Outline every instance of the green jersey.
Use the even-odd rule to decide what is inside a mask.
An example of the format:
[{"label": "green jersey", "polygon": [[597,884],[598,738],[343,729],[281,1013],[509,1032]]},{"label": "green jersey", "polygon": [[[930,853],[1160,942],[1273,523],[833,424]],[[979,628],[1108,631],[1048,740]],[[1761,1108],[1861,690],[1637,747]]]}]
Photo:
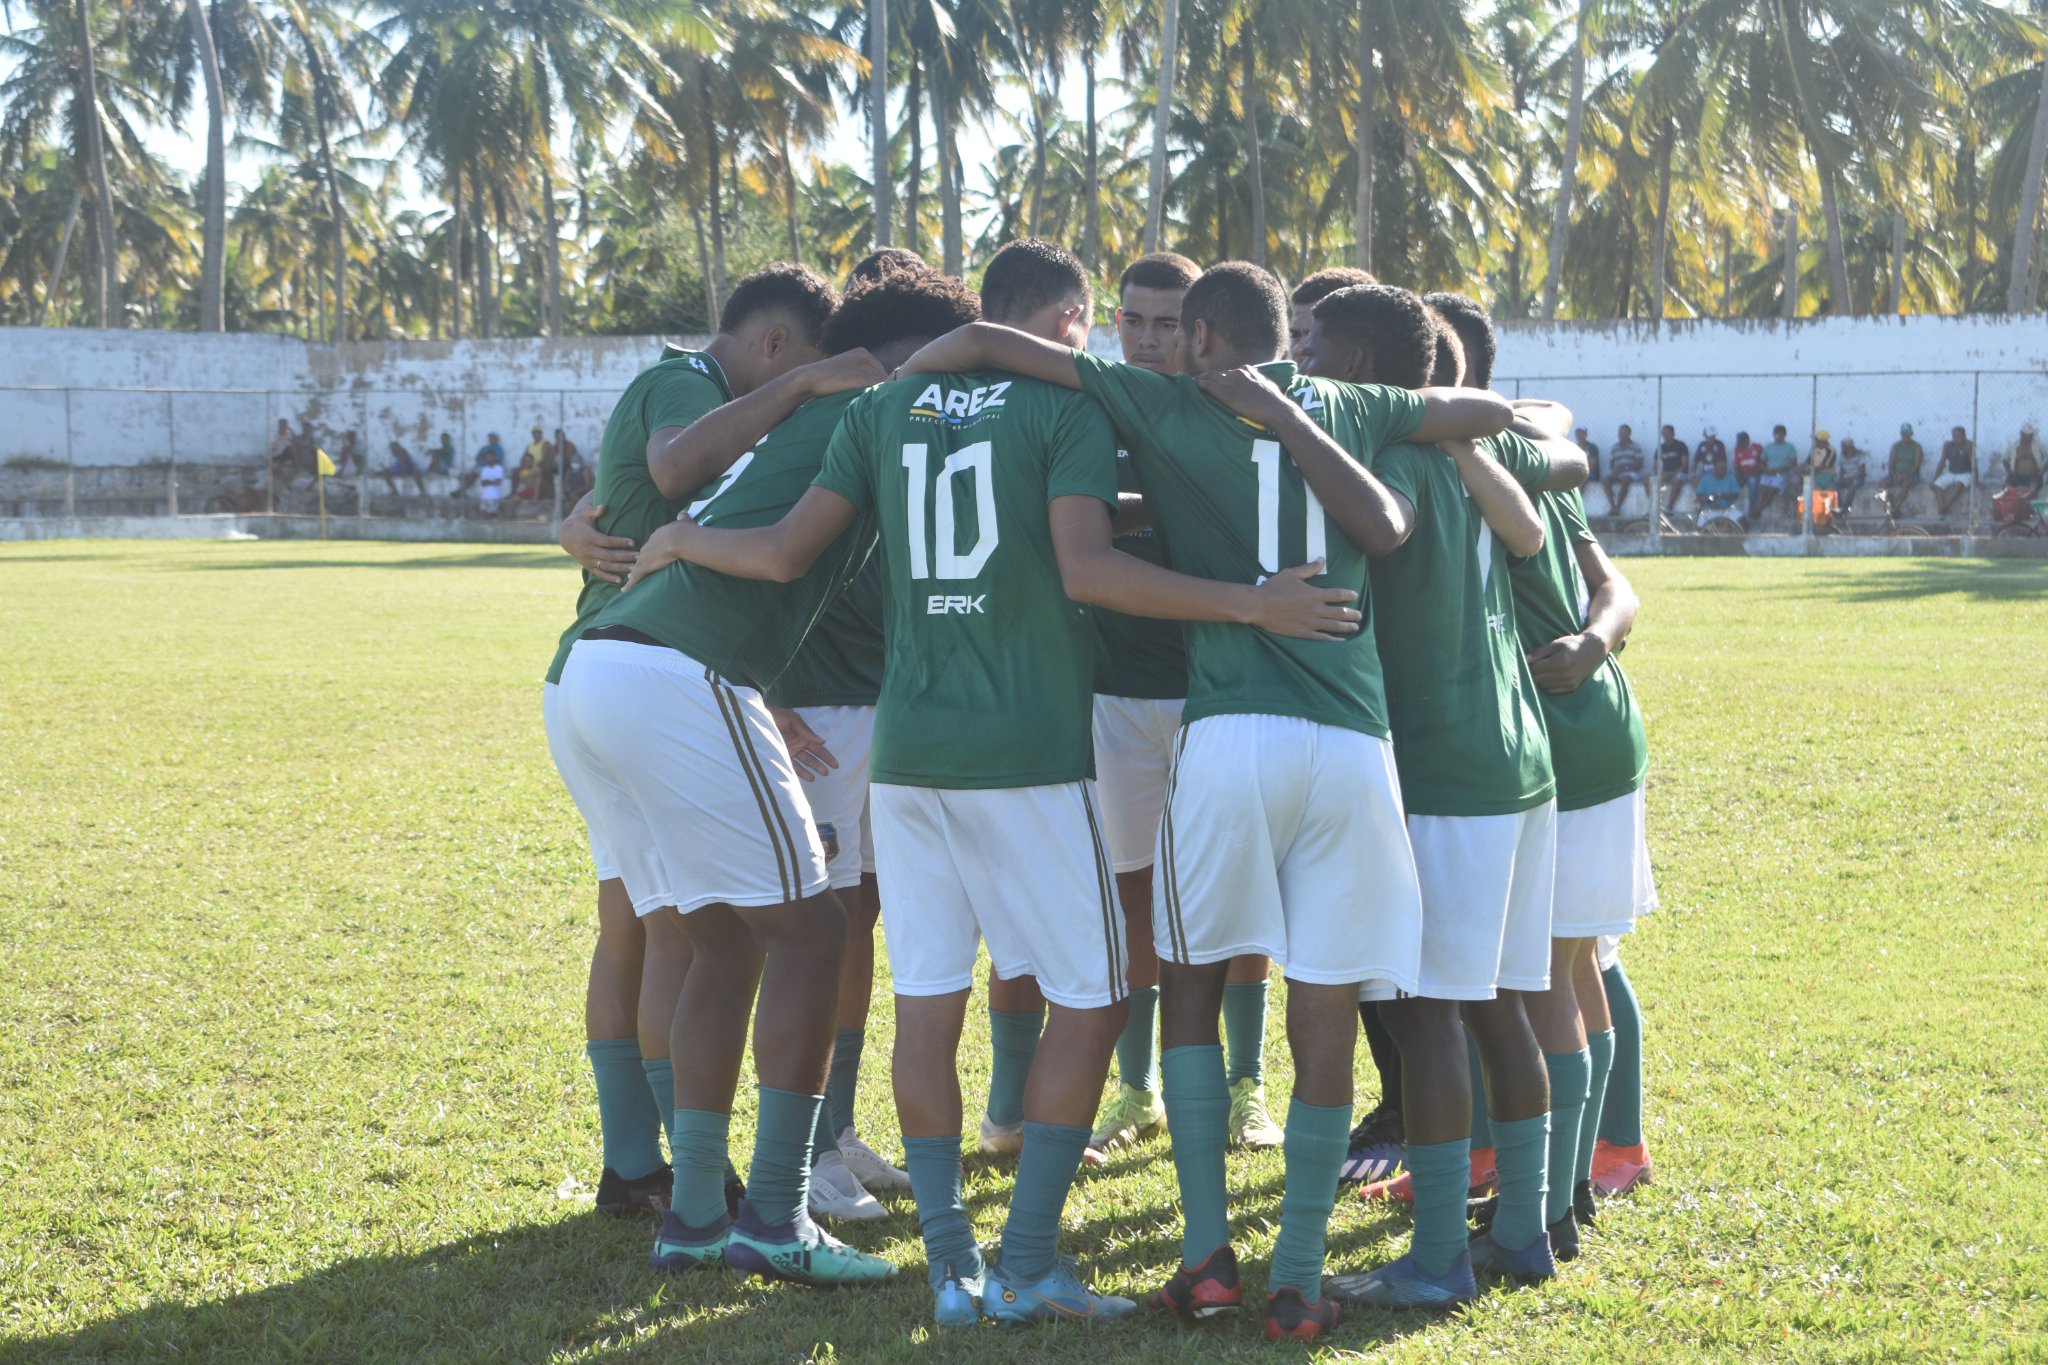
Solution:
[{"label": "green jersey", "polygon": [[[1548,744],[1534,685],[1517,635],[1508,556],[1470,498],[1451,458],[1435,448],[1403,445],[1384,452],[1373,471],[1414,506],[1415,528],[1399,549],[1372,563],[1378,645],[1384,662],[1395,754],[1405,805],[1410,814],[1454,816],[1505,814],[1532,808],[1551,798],[1555,791]],[[1549,459],[1531,443],[1509,434],[1482,444],[1528,489],[1548,477]]]},{"label": "green jersey", "polygon": [[[1102,695],[1154,699],[1175,699],[1187,696],[1186,650],[1181,622],[1131,616],[1099,607],[1093,612],[1097,641],[1094,690]],[[1164,555],[1157,536],[1151,529],[1117,537],[1116,548],[1148,563],[1164,564]],[[1142,493],[1128,448],[1117,450],[1118,485],[1121,492]]]},{"label": "green jersey", "polygon": [[872,781],[938,788],[1011,788],[1065,783],[1092,776],[1092,630],[1085,610],[1064,595],[1046,506],[1061,496],[1085,495],[1116,506],[1115,437],[1102,408],[1076,392],[999,374],[926,374],[881,384],[854,401],[833,439],[816,483],[880,518],[886,662],[869,769]]},{"label": "green jersey", "polygon": [[[1189,673],[1184,723],[1219,714],[1267,714],[1297,717],[1386,737],[1389,732],[1380,656],[1372,635],[1373,603],[1365,555],[1334,527],[1277,439],[1202,392],[1193,379],[1077,355],[1084,390],[1100,398],[1118,427],[1132,435],[1131,454],[1169,568],[1203,578],[1250,585],[1281,569],[1326,557],[1329,567],[1318,583],[1355,590],[1364,620],[1359,634],[1339,642],[1296,640],[1229,623],[1185,623]],[[1259,368],[1363,463],[1370,465],[1380,447],[1414,432],[1422,421],[1423,402],[1411,391],[1302,377],[1291,363],[1276,362]]]},{"label": "green jersey", "polygon": [[[721,366],[708,354],[667,346],[658,362],[637,376],[616,405],[605,427],[590,501],[607,509],[598,524],[606,534],[629,537],[638,547],[661,525],[673,520],[690,498],[667,498],[655,484],[647,464],[646,447],[653,432],[668,426],[685,427],[734,397]],[[621,587],[584,571],[575,619],[562,637],[544,678],[557,683],[570,648],[620,593]]]},{"label": "green jersey", "polygon": [[[1611,655],[1570,694],[1537,693],[1549,740],[1559,809],[1572,810],[1594,806],[1632,792],[1644,782],[1647,766],[1647,749],[1642,719],[1619,659]],[[1590,607],[1590,595],[1573,546],[1594,541],[1579,490],[1542,493],[1536,500],[1547,533],[1544,549],[1534,558],[1513,565],[1510,575],[1521,647],[1526,652],[1584,630]]]},{"label": "green jersey", "polygon": [[[859,518],[830,545],[806,574],[787,584],[732,577],[686,561],[673,562],[618,597],[595,618],[591,628],[626,626],[687,654],[723,675],[764,691],[772,688],[829,602],[854,577],[874,543],[873,519]],[[775,427],[687,509],[693,520],[706,527],[750,528],[773,524],[785,515],[816,478],[833,432],[853,392],[812,400]]]},{"label": "green jersey", "polygon": [[769,694],[769,700],[784,707],[876,706],[884,673],[883,586],[879,557],[871,555],[841,596],[832,602]]}]

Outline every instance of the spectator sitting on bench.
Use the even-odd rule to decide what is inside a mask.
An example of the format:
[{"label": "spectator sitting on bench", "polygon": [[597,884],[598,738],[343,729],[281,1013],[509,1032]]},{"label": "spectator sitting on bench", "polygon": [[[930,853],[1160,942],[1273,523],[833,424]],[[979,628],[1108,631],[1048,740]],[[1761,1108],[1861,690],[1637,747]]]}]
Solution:
[{"label": "spectator sitting on bench", "polygon": [[1968,439],[1965,427],[1957,426],[1952,429],[1952,437],[1942,446],[1936,474],[1931,484],[1938,501],[1938,515],[1946,519],[1957,500],[1965,496],[1974,485],[1977,476],[1975,444]]},{"label": "spectator sitting on bench", "polygon": [[358,474],[368,474],[367,462],[358,445],[358,433],[353,429],[347,429],[342,434],[338,452],[335,457],[335,475],[344,475],[348,473],[352,464]]},{"label": "spectator sitting on bench", "polygon": [[1665,511],[1672,510],[1687,479],[1690,450],[1684,442],[1676,437],[1674,426],[1666,424],[1662,429],[1657,453],[1660,491]]},{"label": "spectator sitting on bench", "polygon": [[2040,497],[2043,487],[2043,471],[2035,444],[2037,429],[2035,423],[2029,422],[2022,427],[2020,439],[2009,456],[2004,485],[2007,489],[2023,489],[2029,500]]},{"label": "spectator sitting on bench", "polygon": [[1760,518],[1785,491],[1799,464],[1797,451],[1786,438],[1787,430],[1782,424],[1773,427],[1773,440],[1762,449],[1762,471],[1757,492],[1749,512],[1749,520],[1753,522]]},{"label": "spectator sitting on bench", "polygon": [[427,452],[428,460],[426,472],[432,476],[453,475],[457,458],[455,446],[450,434],[444,431],[440,436],[438,444],[429,448]]},{"label": "spectator sitting on bench", "polygon": [[459,491],[466,491],[480,480],[482,473],[487,467],[496,466],[499,471],[497,479],[502,482],[504,475],[505,451],[498,433],[491,432],[487,441],[477,452],[473,469],[462,477]]},{"label": "spectator sitting on bench", "polygon": [[387,484],[388,491],[395,495],[398,491],[397,480],[403,478],[411,479],[421,497],[427,496],[424,476],[407,448],[398,441],[394,440],[389,443],[389,452],[392,458],[391,464],[379,472]]},{"label": "spectator sitting on bench", "polygon": [[1586,454],[1588,469],[1587,483],[1598,483],[1601,475],[1601,448],[1590,439],[1588,429],[1582,426],[1575,429],[1574,441]]},{"label": "spectator sitting on bench", "polygon": [[1738,431],[1732,459],[1732,468],[1743,490],[1745,511],[1754,505],[1758,495],[1762,471],[1762,446],[1752,440],[1748,432]]},{"label": "spectator sitting on bench", "polygon": [[1700,475],[1695,486],[1695,494],[1702,524],[1708,520],[1711,513],[1722,513],[1741,520],[1735,511],[1741,492],[1741,483],[1731,469],[1728,456],[1725,451],[1713,457],[1710,469]]},{"label": "spectator sitting on bench", "polygon": [[1879,486],[1894,517],[1903,512],[1911,492],[1920,483],[1925,451],[1913,437],[1914,428],[1910,422],[1900,427],[1900,439],[1890,448],[1889,471]]},{"label": "spectator sitting on bench", "polygon": [[1710,471],[1716,458],[1726,458],[1728,449],[1718,437],[1716,428],[1710,424],[1704,428],[1703,436],[1693,453],[1692,472],[1697,475],[1704,474]]},{"label": "spectator sitting on bench", "polygon": [[1845,437],[1842,443],[1837,464],[1837,481],[1840,511],[1847,514],[1851,509],[1854,497],[1868,482],[1868,453],[1857,445],[1853,438]]},{"label": "spectator sitting on bench", "polygon": [[1833,490],[1837,488],[1838,457],[1828,429],[1817,429],[1813,434],[1813,438],[1803,470],[1810,475],[1815,490]]},{"label": "spectator sitting on bench", "polygon": [[288,483],[293,470],[293,457],[296,440],[286,419],[279,419],[276,430],[270,439],[266,451],[266,460],[274,483]]},{"label": "spectator sitting on bench", "polygon": [[1632,427],[1626,424],[1619,426],[1617,440],[1608,452],[1607,469],[1604,485],[1610,505],[1609,516],[1619,516],[1622,504],[1626,501],[1631,485],[1647,483],[1646,458],[1642,447],[1632,439]]},{"label": "spectator sitting on bench", "polygon": [[501,456],[494,455],[487,449],[479,455],[479,466],[475,472],[479,510],[485,517],[497,517],[506,490],[507,472],[503,465]]}]

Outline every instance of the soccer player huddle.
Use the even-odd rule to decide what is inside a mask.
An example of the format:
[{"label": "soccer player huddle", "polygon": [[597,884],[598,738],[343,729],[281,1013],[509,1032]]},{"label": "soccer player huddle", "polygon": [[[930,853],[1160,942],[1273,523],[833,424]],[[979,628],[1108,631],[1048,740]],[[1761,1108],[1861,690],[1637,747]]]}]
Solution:
[{"label": "soccer player huddle", "polygon": [[[1317,1339],[1346,1304],[1447,1307],[1476,1298],[1480,1276],[1539,1281],[1576,1255],[1595,1200],[1649,1177],[1640,1128],[1640,1028],[1614,944],[1655,901],[1644,834],[1644,728],[1617,657],[1638,601],[1588,529],[1568,411],[1492,393],[1493,327],[1476,304],[1327,270],[1288,293],[1260,266],[1144,256],[1120,280],[1120,364],[1086,353],[1094,300],[1081,263],[1050,242],[1019,240],[989,260],[979,295],[905,251],[877,251],[840,294],[807,268],[780,264],[738,283],[704,352],[671,349],[628,388],[607,425],[590,510],[564,527],[586,583],[543,690],[549,748],[589,830],[601,921],[585,1015],[606,1153],[598,1207],[660,1214],[652,1263],[668,1272],[717,1265],[818,1286],[886,1280],[896,1271],[816,1223],[884,1217],[874,1189],[910,1189],[938,1325],[1130,1316],[1139,1302],[1092,1291],[1056,1236],[1077,1173],[1112,1149],[1168,1138],[1183,1212],[1182,1256],[1141,1307],[1207,1320],[1242,1308],[1225,1160],[1229,1146],[1282,1147],[1286,1180],[1263,1317],[1269,1339]],[[986,945],[993,1062],[979,1148],[1017,1159],[1000,1245],[984,1249],[961,1196],[964,1110],[957,1060],[980,945]],[[903,1167],[885,1160],[853,1124],[879,919],[895,993],[894,1093]],[[1342,1183],[1414,1207],[1413,1247],[1392,1263],[1325,1276],[1326,1227]],[[1279,1124],[1268,1114],[1261,1061],[1271,963],[1282,965],[1294,1090]],[[759,1093],[751,1167],[741,1182],[726,1148],[750,1016]],[[1353,1057],[1362,1022],[1381,1080],[1380,1104],[1354,1126]]]}]

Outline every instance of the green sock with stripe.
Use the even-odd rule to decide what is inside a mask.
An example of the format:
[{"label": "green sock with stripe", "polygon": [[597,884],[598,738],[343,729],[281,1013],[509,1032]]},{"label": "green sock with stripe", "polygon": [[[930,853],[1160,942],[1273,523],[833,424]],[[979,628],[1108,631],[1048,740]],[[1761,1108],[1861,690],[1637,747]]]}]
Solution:
[{"label": "green sock with stripe", "polygon": [[1007,1012],[991,1009],[989,1013],[992,1053],[990,1084],[986,1113],[990,1122],[997,1125],[1012,1125],[1023,1121],[1023,1099],[1028,1076],[1047,1019],[1044,1012]]},{"label": "green sock with stripe", "polygon": [[1227,1084],[1234,1086],[1246,1079],[1263,1084],[1263,1051],[1268,1008],[1269,982],[1263,979],[1259,981],[1227,984],[1224,991],[1222,1013],[1227,1054]]}]

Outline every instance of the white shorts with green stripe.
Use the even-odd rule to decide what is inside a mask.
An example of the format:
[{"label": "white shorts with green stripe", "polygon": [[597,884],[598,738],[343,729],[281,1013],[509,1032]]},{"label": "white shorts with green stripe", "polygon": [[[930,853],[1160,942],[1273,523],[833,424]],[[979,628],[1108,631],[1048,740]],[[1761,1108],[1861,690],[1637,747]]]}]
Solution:
[{"label": "white shorts with green stripe", "polygon": [[1125,929],[1104,842],[1092,781],[1021,788],[948,789],[872,783],[869,797],[885,938],[895,993],[910,996],[944,995],[972,986],[978,942],[985,940],[994,969],[1001,978],[1034,975],[1046,1000],[1068,1008],[1100,1008],[1128,995]]},{"label": "white shorts with green stripe", "polygon": [[1391,745],[1384,738],[1295,717],[1238,714],[1199,718],[1180,731],[1160,833],[1154,876],[1154,937],[1159,957],[1179,964],[1212,964],[1245,954],[1266,955],[1284,964],[1286,977],[1309,984],[1346,985],[1379,978],[1411,992],[1418,982],[1422,909]]},{"label": "white shorts with green stripe", "polygon": [[714,903],[760,908],[814,896],[828,887],[824,854],[793,764],[758,691],[720,679],[711,669],[677,650],[639,643],[583,640],[572,647],[555,700],[562,744],[556,761],[596,843],[609,853],[640,916],[668,905],[686,913]]},{"label": "white shorts with green stripe", "polygon": [[[875,715],[874,706],[819,706],[798,708],[798,714],[816,732],[839,764],[834,770],[813,776],[805,785],[805,795],[828,855],[828,874],[834,890],[849,890],[858,886],[863,873],[875,871],[868,806],[868,776]],[[824,838],[825,826],[830,826],[832,838]]]}]

